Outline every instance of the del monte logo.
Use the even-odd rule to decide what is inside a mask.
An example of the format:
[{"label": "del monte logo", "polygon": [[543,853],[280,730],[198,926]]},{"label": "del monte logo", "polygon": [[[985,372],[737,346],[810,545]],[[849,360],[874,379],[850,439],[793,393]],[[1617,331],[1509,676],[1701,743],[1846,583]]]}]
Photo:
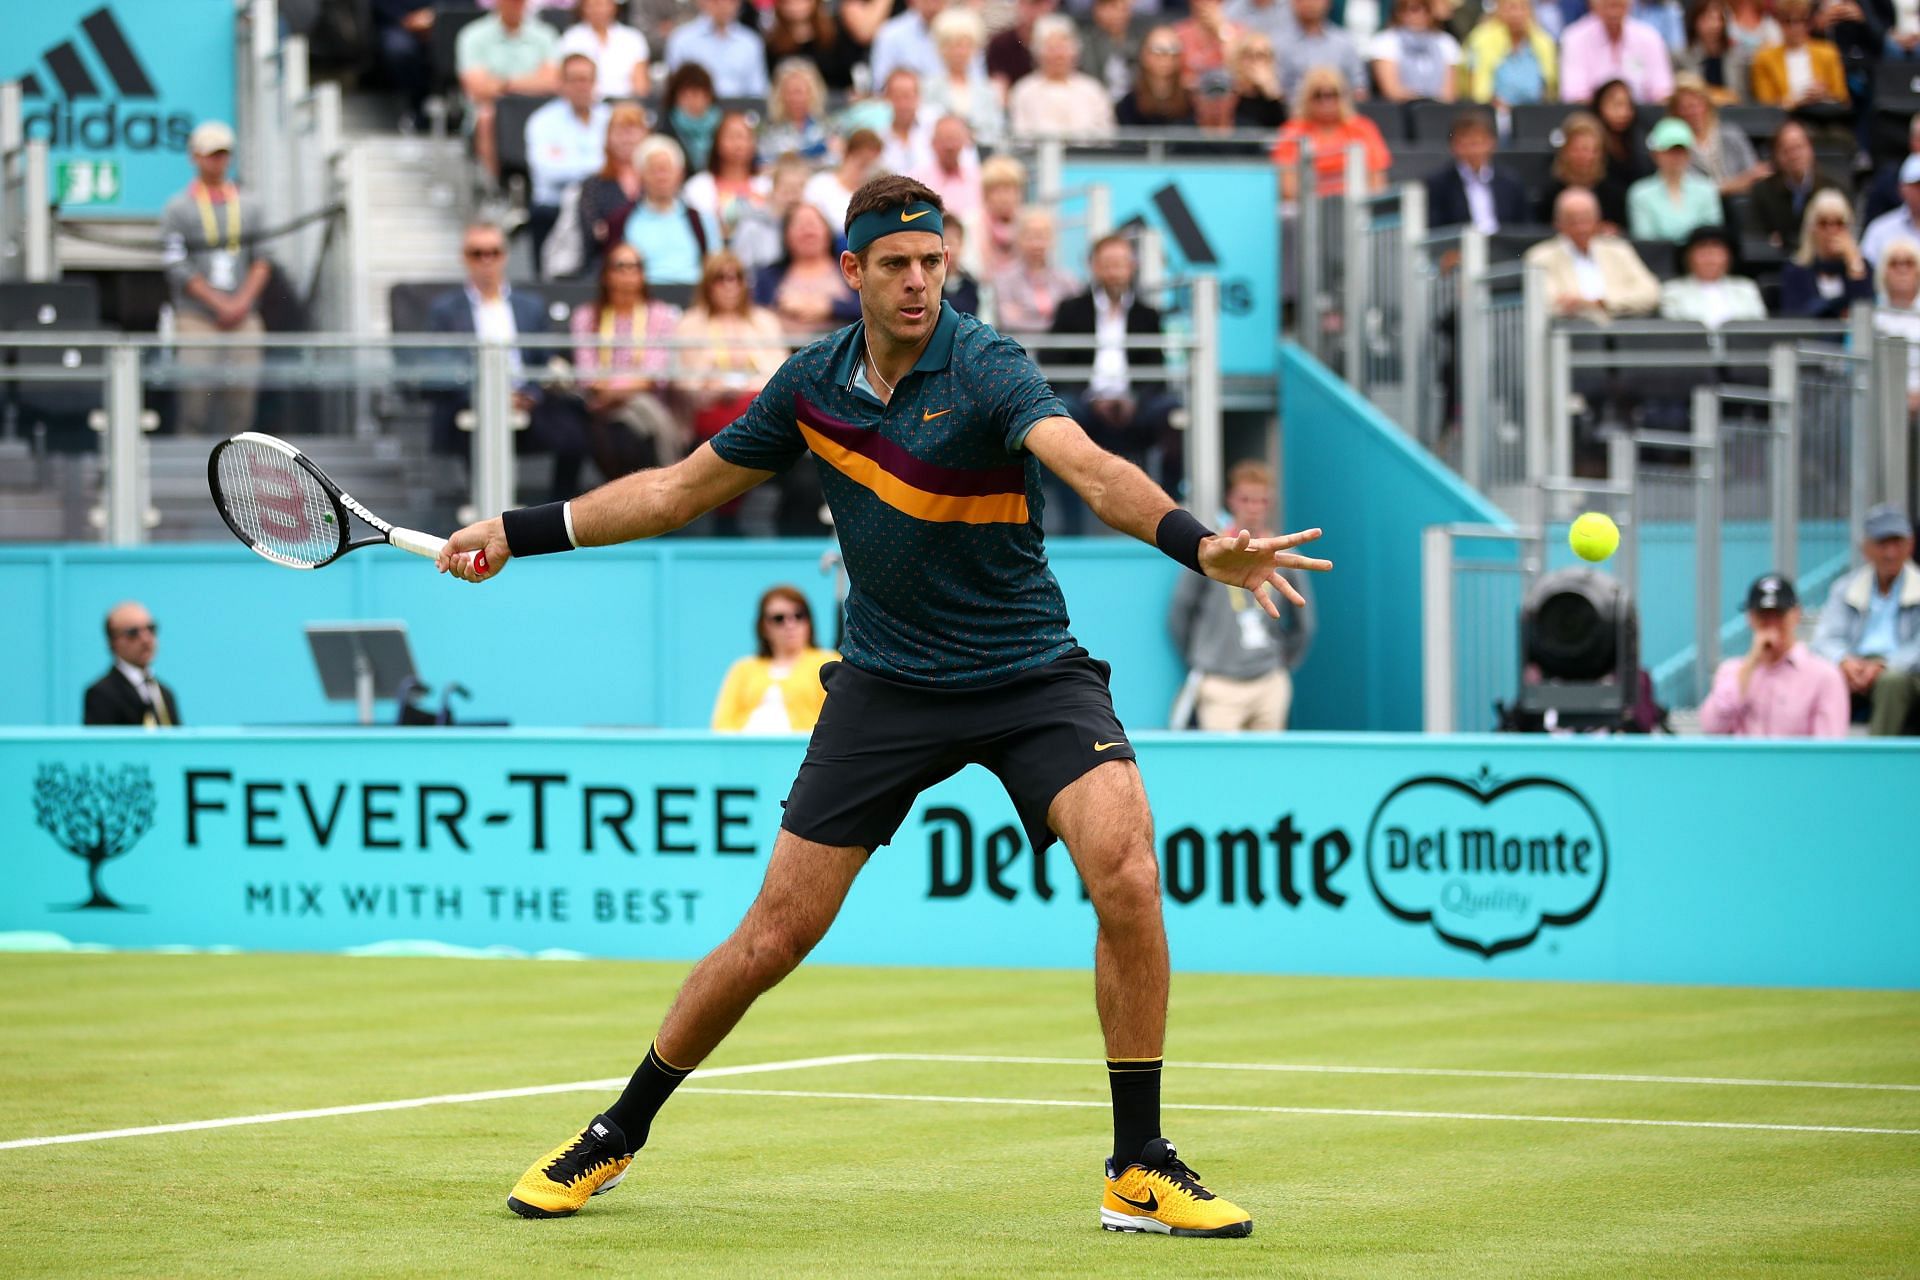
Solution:
[{"label": "del monte logo", "polygon": [[1412,778],[1388,792],[1369,824],[1365,847],[1368,881],[1382,905],[1400,920],[1429,926],[1441,942],[1488,957],[1529,946],[1547,926],[1568,927],[1585,918],[1599,902],[1606,882],[1608,850],[1602,825],[1589,802],[1568,783],[1545,777],[1495,778],[1485,769],[1469,780],[1437,775]]}]

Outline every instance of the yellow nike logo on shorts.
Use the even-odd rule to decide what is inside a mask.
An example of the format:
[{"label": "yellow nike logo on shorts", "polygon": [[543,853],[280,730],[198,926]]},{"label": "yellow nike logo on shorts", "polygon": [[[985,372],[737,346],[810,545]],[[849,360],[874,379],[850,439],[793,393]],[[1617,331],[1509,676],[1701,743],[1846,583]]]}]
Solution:
[{"label": "yellow nike logo on shorts", "polygon": [[1096,752],[1102,752],[1108,749],[1125,744],[1125,740],[1117,740],[1119,741],[1105,742],[1094,741],[1093,748]]}]

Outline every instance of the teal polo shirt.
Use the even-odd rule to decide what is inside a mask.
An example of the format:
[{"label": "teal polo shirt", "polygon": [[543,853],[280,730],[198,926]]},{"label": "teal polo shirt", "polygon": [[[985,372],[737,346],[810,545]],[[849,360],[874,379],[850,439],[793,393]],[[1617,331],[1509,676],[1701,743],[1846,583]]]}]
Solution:
[{"label": "teal polo shirt", "polygon": [[1054,660],[1075,648],[1062,592],[1046,561],[1040,518],[1044,507],[1039,464],[1022,444],[1038,421],[1070,414],[1020,346],[943,302],[933,335],[918,361],[884,406],[864,383],[864,320],[821,339],[789,357],[744,415],[710,442],[720,458],[739,466],[779,473],[809,451],[816,457],[851,585],[840,652],[851,665],[900,682],[948,689],[991,684]]}]

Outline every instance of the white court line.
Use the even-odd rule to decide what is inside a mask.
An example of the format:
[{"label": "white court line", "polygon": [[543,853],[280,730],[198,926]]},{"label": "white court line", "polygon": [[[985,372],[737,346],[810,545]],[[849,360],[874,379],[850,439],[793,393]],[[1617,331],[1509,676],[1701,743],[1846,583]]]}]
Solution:
[{"label": "white court line", "polygon": [[[1171,1069],[1470,1078],[1545,1080],[1748,1087],[1920,1092],[1920,1084],[1848,1082],[1622,1074],[1304,1064],[1272,1064],[1169,1061],[1166,1066]],[[877,1060],[977,1064],[1103,1066],[1105,1060],[1041,1057],[890,1053],[875,1055]]]},{"label": "white court line", "polygon": [[[626,1076],[607,1079],[434,1096],[168,1124],[0,1141],[0,1150],[46,1146],[351,1115],[574,1092],[605,1091],[622,1088],[627,1084]],[[702,1069],[695,1072],[698,1077],[722,1077],[864,1063],[877,1060],[878,1055],[852,1054]]]},{"label": "white court line", "polygon": [[[1920,1136],[1920,1129],[1909,1129],[1708,1121],[1376,1109],[1162,1103],[1165,1110],[1353,1117],[1522,1122],[1582,1125],[1608,1125],[1806,1133]],[[684,1085],[676,1092],[714,1095],[1011,1106],[1108,1109],[1108,1101],[821,1091],[744,1089]]]}]

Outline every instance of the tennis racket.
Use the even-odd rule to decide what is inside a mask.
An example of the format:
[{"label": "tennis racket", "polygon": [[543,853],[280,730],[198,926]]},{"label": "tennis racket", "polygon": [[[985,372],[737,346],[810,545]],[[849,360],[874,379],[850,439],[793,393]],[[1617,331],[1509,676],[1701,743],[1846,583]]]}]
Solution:
[{"label": "tennis racket", "polygon": [[[233,533],[254,552],[277,564],[302,570],[318,569],[363,546],[386,544],[429,559],[437,559],[446,541],[437,536],[388,524],[342,490],[321,468],[290,444],[267,434],[244,432],[215,445],[208,462],[208,481],[215,507]],[[349,523],[351,513],[375,531],[354,539]],[[483,552],[472,552],[474,569],[484,577],[487,571]]]}]

